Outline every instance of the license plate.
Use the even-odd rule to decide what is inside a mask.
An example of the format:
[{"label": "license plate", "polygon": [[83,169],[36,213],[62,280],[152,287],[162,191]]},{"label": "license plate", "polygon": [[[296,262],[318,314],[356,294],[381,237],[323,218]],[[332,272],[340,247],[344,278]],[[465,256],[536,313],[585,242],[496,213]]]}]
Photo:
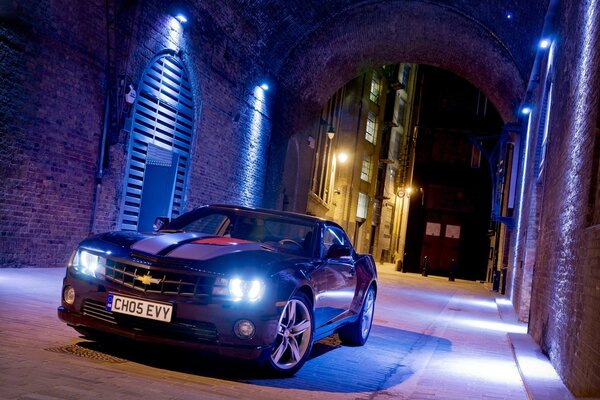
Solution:
[{"label": "license plate", "polygon": [[173,306],[167,303],[161,303],[143,300],[142,299],[123,296],[110,293],[107,298],[106,309],[109,311],[150,319],[166,322],[171,322]]}]

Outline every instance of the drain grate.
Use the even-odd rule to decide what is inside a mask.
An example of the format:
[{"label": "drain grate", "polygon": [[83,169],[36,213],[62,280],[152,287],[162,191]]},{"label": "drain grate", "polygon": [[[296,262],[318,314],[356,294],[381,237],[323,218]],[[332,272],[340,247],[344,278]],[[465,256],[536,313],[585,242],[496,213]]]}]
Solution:
[{"label": "drain grate", "polygon": [[74,356],[90,359],[97,361],[107,362],[112,363],[124,363],[128,361],[118,357],[112,356],[107,354],[90,348],[80,344],[74,344],[58,347],[44,349],[47,351],[58,353],[76,355]]}]

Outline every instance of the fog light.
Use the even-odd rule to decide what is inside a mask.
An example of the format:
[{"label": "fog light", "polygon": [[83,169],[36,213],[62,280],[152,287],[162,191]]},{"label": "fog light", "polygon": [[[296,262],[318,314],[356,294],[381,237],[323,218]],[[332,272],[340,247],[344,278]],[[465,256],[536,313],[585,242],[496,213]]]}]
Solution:
[{"label": "fog light", "polygon": [[248,339],[252,338],[255,332],[255,326],[251,321],[247,320],[240,320],[235,323],[234,327],[234,331],[237,337],[241,339]]},{"label": "fog light", "polygon": [[66,286],[63,291],[63,298],[66,304],[72,305],[75,301],[75,292],[74,288],[70,286]]}]

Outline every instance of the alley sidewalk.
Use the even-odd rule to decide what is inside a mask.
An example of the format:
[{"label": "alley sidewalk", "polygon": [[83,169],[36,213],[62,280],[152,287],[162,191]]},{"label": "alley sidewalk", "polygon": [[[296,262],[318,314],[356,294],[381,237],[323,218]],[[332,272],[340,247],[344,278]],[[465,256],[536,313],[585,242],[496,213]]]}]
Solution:
[{"label": "alley sidewalk", "polygon": [[294,378],[274,379],[263,376],[251,367],[233,362],[223,362],[187,352],[159,349],[151,346],[109,347],[81,339],[76,332],[59,321],[56,316],[64,269],[0,269],[0,399],[97,399],[109,398],[132,399],[303,399],[381,399],[573,399],[526,331],[526,325],[517,322],[510,304],[480,283],[460,280],[450,282],[444,278],[395,272],[392,265],[379,265],[380,280],[373,328],[368,343],[362,347],[343,347],[336,335],[315,344],[311,358]]}]

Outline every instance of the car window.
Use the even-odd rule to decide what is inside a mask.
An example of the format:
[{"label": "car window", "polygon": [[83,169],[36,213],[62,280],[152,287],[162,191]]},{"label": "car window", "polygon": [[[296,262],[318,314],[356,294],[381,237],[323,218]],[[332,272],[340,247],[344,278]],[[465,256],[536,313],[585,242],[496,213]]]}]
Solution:
[{"label": "car window", "polygon": [[342,230],[338,228],[334,227],[326,227],[324,231],[323,242],[323,256],[325,256],[329,250],[331,246],[335,244],[340,245],[349,245],[349,243],[346,236]]},{"label": "car window", "polygon": [[304,224],[293,221],[282,219],[238,216],[231,231],[231,236],[240,239],[264,243],[274,246],[281,250],[288,252],[305,256],[309,256],[312,249],[312,236],[313,228],[312,224]]},{"label": "car window", "polygon": [[218,213],[210,214],[196,220],[182,227],[181,230],[189,232],[196,232],[214,235],[223,235],[227,234],[231,226],[231,220],[229,216]]},{"label": "car window", "polygon": [[170,223],[165,230],[205,233],[211,235],[219,235],[266,244],[282,251],[309,257],[312,256],[314,222],[277,217],[262,213],[240,212],[235,211],[227,212],[216,212],[205,209],[199,209],[194,212],[188,213]]}]

